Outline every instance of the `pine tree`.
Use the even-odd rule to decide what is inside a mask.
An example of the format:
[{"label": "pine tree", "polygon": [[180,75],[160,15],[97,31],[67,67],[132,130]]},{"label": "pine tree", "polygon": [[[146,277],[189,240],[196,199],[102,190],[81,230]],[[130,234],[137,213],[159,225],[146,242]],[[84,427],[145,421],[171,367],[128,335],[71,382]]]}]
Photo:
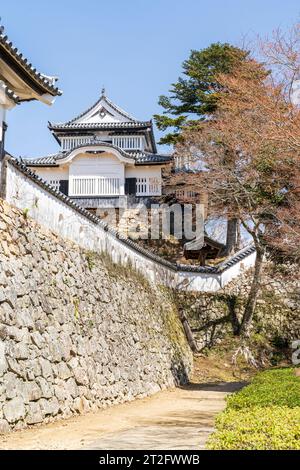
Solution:
[{"label": "pine tree", "polygon": [[191,50],[190,57],[182,63],[184,78],[180,77],[177,82],[172,84],[169,96],[163,95],[159,97],[159,103],[164,110],[162,115],[155,115],[154,118],[157,126],[160,130],[165,131],[170,128],[173,130],[160,139],[160,144],[175,144],[181,137],[181,130],[187,123],[191,124],[191,121],[202,119],[212,114],[216,111],[218,102],[218,95],[222,89],[215,76],[221,73],[230,73],[235,66],[240,62],[246,60],[249,53],[229,44],[214,43],[207,48],[199,51],[195,50]]}]

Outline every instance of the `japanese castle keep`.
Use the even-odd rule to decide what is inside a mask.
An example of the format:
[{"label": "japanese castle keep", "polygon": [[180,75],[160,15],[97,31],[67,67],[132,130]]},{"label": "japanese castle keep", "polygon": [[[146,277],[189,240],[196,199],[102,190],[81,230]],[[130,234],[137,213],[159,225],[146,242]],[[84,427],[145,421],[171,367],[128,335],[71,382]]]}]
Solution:
[{"label": "japanese castle keep", "polygon": [[51,185],[76,201],[81,206],[91,210],[99,208],[118,207],[120,200],[125,196],[131,196],[136,200],[147,197],[159,197],[162,192],[162,168],[171,162],[171,156],[157,154],[152,121],[139,121],[113,103],[102,90],[101,98],[90,108],[68,122],[55,124],[49,122],[49,128],[60,146],[60,151],[55,154],[33,159],[26,159],[25,164]]}]

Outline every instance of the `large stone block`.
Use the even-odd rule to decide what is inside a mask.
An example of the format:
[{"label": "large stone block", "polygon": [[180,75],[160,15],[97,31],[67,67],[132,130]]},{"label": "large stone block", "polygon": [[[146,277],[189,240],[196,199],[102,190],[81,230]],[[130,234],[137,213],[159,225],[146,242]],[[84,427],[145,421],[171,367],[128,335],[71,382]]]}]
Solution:
[{"label": "large stone block", "polygon": [[27,407],[26,423],[30,425],[41,423],[43,420],[43,415],[39,403],[34,402],[28,404]]},{"label": "large stone block", "polygon": [[41,373],[43,378],[48,379],[48,378],[53,376],[52,367],[50,361],[43,358],[39,358],[39,363],[41,367]]},{"label": "large stone block", "polygon": [[73,371],[75,380],[78,385],[86,385],[89,383],[88,376],[86,372],[82,367],[79,367]]},{"label": "large stone block", "polygon": [[34,326],[34,323],[31,314],[31,310],[29,309],[23,309],[25,310],[20,310],[16,316],[16,324],[18,327],[22,327],[24,326],[30,329],[31,330],[33,330]]},{"label": "large stone block", "polygon": [[16,397],[6,403],[3,408],[3,413],[4,417],[8,422],[12,424],[17,422],[25,417],[26,413],[24,402],[22,398],[18,397]]},{"label": "large stone block", "polygon": [[62,362],[60,363],[59,363],[57,367],[58,369],[58,377],[61,379],[65,380],[69,379],[72,375],[72,373],[70,369],[66,364],[67,363]]},{"label": "large stone block", "polygon": [[32,401],[36,401],[40,399],[42,396],[42,391],[41,389],[36,382],[32,381],[33,382],[28,382],[24,383],[22,393],[25,403],[28,403]]},{"label": "large stone block", "polygon": [[41,410],[44,416],[50,416],[48,415],[55,416],[58,414],[60,408],[59,403],[56,397],[54,397],[49,400],[43,399],[42,398],[39,402]]},{"label": "large stone block", "polygon": [[0,419],[0,434],[5,434],[9,432],[10,432],[11,428],[7,421],[3,419]]},{"label": "large stone block", "polygon": [[48,399],[54,396],[54,389],[52,385],[52,384],[42,377],[37,377],[36,380],[36,382],[39,386],[42,392],[42,398],[44,398]]}]

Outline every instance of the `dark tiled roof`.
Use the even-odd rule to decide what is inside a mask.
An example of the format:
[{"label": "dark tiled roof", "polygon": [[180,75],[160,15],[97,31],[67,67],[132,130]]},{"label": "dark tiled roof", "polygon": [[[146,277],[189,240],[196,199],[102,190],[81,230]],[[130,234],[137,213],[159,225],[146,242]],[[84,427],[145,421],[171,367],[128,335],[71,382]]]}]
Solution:
[{"label": "dark tiled roof", "polygon": [[132,129],[143,128],[151,127],[152,125],[151,121],[147,121],[143,122],[139,121],[129,121],[125,122],[100,123],[70,123],[63,124],[65,123],[59,123],[55,124],[49,123],[49,130],[62,130],[60,131],[68,130],[75,130],[80,129],[93,130],[102,129],[100,130],[121,129],[128,128]]},{"label": "dark tiled roof", "polygon": [[170,163],[173,159],[174,158],[170,155],[165,155],[153,154],[145,152],[139,151],[135,151],[137,152],[129,152],[133,157],[138,165],[149,164]]},{"label": "dark tiled roof", "polygon": [[31,166],[54,166],[58,165],[60,160],[66,157],[74,150],[78,149],[82,147],[93,147],[100,144],[113,148],[119,151],[124,157],[134,159],[136,164],[140,165],[147,164],[161,164],[170,162],[172,159],[172,155],[163,155],[153,154],[145,152],[140,151],[130,152],[126,152],[120,148],[108,143],[104,142],[98,142],[94,143],[86,144],[76,147],[71,150],[50,155],[36,158],[32,159],[28,158],[22,160],[26,165]]},{"label": "dark tiled roof", "polygon": [[210,273],[221,274],[248,256],[256,251],[254,245],[251,244],[241,250],[227,260],[215,266],[207,266],[203,267],[199,266],[181,265],[177,264],[178,270],[199,273],[197,272]]},{"label": "dark tiled roof", "polygon": [[32,79],[39,86],[44,90],[53,96],[60,95],[63,93],[54,85],[55,79],[51,77],[48,77],[37,71],[37,69],[32,66],[28,59],[24,57],[8,38],[8,36],[4,34],[4,28],[0,25],[0,50],[4,51],[8,54],[19,67],[23,69],[24,73]]},{"label": "dark tiled roof", "polygon": [[61,153],[53,154],[46,156],[33,158],[26,158],[22,159],[23,163],[29,166],[57,166],[57,160],[59,160],[64,154],[62,151]]},{"label": "dark tiled roof", "polygon": [[[124,132],[141,130],[145,131],[150,143],[151,152],[156,152],[156,145],[153,130],[153,124],[151,120],[147,121],[140,121],[135,118],[120,108],[107,98],[103,91],[102,95],[96,103],[73,119],[63,123],[49,123],[48,127],[53,133],[56,139],[60,144],[60,137],[62,132],[74,132],[83,130],[84,131],[95,131],[99,130],[104,131],[120,131]],[[93,111],[93,109],[100,105],[102,102],[105,107],[105,103],[126,119],[126,121],[114,122],[76,122]]]},{"label": "dark tiled roof", "polygon": [[206,267],[175,264],[165,260],[152,252],[147,250],[110,227],[99,218],[77,204],[71,199],[45,182],[44,180],[33,172],[21,161],[19,161],[9,156],[9,162],[21,172],[37,184],[85,217],[94,223],[102,227],[106,231],[126,245],[129,246],[146,257],[170,269],[175,272],[186,272],[210,274],[220,274],[244,259],[251,254],[255,252],[255,247],[251,245],[238,252],[226,261],[216,266],[212,267],[206,266]]},{"label": "dark tiled roof", "polygon": [[[202,249],[206,245],[210,245],[212,246],[220,249],[225,248],[225,245],[214,239],[210,237],[208,237],[205,233],[204,238],[204,240],[201,238],[199,239],[197,238],[186,243],[185,243],[184,247],[185,251],[190,251],[195,250],[197,251]],[[204,245],[202,244],[203,242],[204,241]]]}]

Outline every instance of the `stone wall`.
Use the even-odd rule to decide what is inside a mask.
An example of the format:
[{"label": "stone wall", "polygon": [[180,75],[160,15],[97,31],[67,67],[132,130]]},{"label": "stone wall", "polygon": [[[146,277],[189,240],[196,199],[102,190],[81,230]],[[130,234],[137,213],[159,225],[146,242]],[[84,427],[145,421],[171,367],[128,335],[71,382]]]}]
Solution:
[{"label": "stone wall", "polygon": [[109,257],[85,250],[42,228],[30,218],[27,211],[21,211],[0,200],[0,433],[48,421],[150,395],[160,390],[186,381],[191,369],[192,357],[174,304],[168,293],[157,286],[151,285],[139,274],[130,267],[121,267],[112,263]]},{"label": "stone wall", "polygon": [[[275,344],[289,345],[292,341],[300,339],[300,288],[299,265],[274,265],[270,260],[264,264],[263,277],[253,325],[252,333]],[[227,285],[221,290],[214,294],[194,292],[175,292],[179,309],[187,318],[199,350],[213,346],[229,334],[233,332],[236,319],[240,320],[249,291],[252,278],[252,271],[250,270]]]}]

